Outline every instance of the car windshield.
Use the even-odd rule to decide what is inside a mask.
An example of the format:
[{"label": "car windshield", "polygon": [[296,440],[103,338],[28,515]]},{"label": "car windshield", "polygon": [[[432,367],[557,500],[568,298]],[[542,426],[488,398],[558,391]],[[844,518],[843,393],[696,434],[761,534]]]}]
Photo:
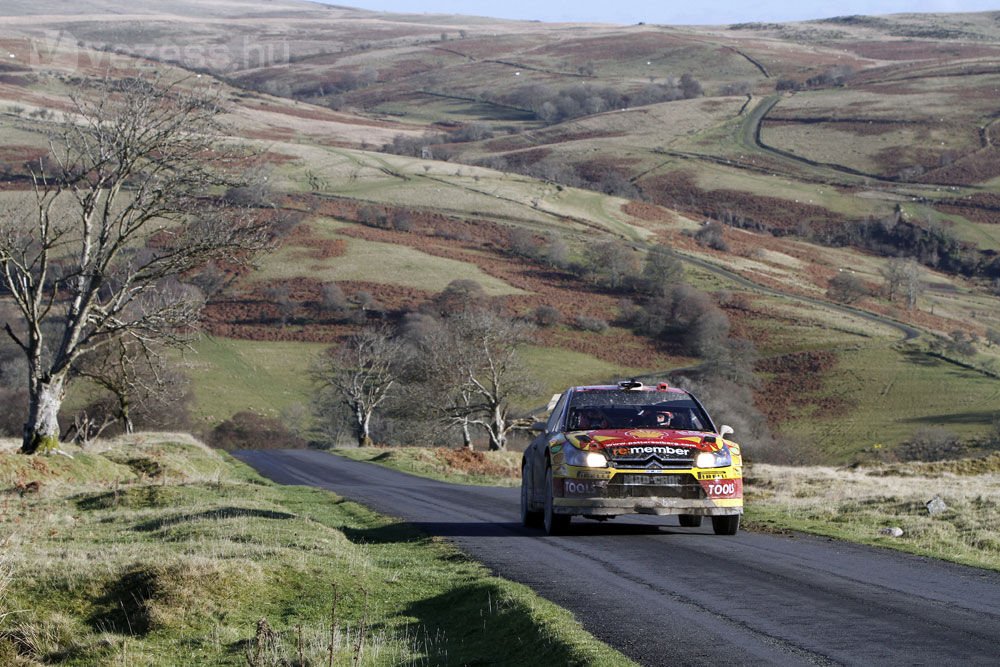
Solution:
[{"label": "car windshield", "polygon": [[586,430],[640,428],[651,428],[702,431],[714,431],[714,427],[709,417],[697,402],[687,393],[678,392],[613,390],[587,390],[573,393],[567,415],[567,430]]}]

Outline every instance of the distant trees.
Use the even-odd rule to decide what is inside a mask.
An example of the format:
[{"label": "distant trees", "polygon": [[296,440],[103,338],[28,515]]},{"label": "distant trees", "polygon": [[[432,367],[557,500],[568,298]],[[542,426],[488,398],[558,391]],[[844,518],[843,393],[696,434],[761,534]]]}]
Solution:
[{"label": "distant trees", "polygon": [[551,232],[541,236],[522,228],[516,228],[509,233],[508,249],[511,254],[537,262],[554,268],[565,269],[569,267],[569,248],[564,240],[560,235]]},{"label": "distant trees", "polygon": [[1000,329],[989,327],[986,331],[985,339],[988,347],[992,347],[994,345],[1000,345]]},{"label": "distant trees", "polygon": [[523,424],[512,416],[513,401],[534,391],[534,383],[520,360],[519,349],[530,338],[532,326],[491,309],[478,283],[455,280],[420,312],[408,314],[396,330],[367,328],[324,356],[317,369],[316,377],[323,389],[316,408],[324,420],[336,415],[336,404],[346,407],[358,445],[371,444],[373,419],[379,410],[387,422],[395,418],[405,422],[438,423],[459,430],[464,446],[472,448],[474,431],[486,434],[491,449],[505,449],[510,432]]},{"label": "distant trees", "polygon": [[637,332],[673,345],[681,352],[695,356],[710,349],[717,339],[728,337],[729,325],[724,314],[718,308],[707,293],[685,284],[676,284],[666,288],[658,295],[645,301],[640,305],[633,305],[621,315]]},{"label": "distant trees", "polygon": [[947,429],[933,426],[918,428],[896,451],[897,456],[904,461],[935,461],[958,458],[968,455],[967,449],[957,434]]},{"label": "distant trees", "polygon": [[817,88],[837,86],[841,86],[848,82],[854,73],[853,68],[846,65],[829,67],[818,73],[805,79],[804,81],[790,78],[780,78],[776,81],[775,90],[780,91],[795,91],[805,88]]},{"label": "distant trees", "polygon": [[751,93],[753,89],[753,83],[750,81],[738,81],[725,84],[720,88],[720,94],[724,96],[729,96],[746,95]]},{"label": "distant trees", "polygon": [[547,305],[543,305],[536,308],[532,314],[532,318],[537,326],[542,327],[553,327],[560,323],[562,319],[562,314],[557,308]]},{"label": "distant trees", "polygon": [[410,135],[398,134],[394,136],[392,142],[382,145],[382,151],[394,154],[425,158],[436,153],[447,160],[447,154],[440,150],[443,144],[481,141],[494,137],[494,132],[487,123],[475,122],[462,124],[448,132],[435,132],[427,131],[420,135]]},{"label": "distant trees", "polygon": [[963,356],[970,357],[976,355],[976,344],[979,339],[977,334],[961,330],[955,330],[950,333],[950,339],[948,342],[948,350],[953,353]]},{"label": "distant trees", "polygon": [[704,94],[702,86],[690,73],[686,73],[681,76],[678,86],[684,99],[690,99],[700,97]]},{"label": "distant trees", "polygon": [[703,95],[703,89],[699,81],[687,72],[677,80],[671,78],[662,83],[652,83],[636,91],[622,91],[612,86],[583,83],[558,89],[544,84],[531,84],[517,88],[500,100],[509,105],[532,111],[538,119],[548,123],[555,123],[583,116],[648,104],[694,98]]},{"label": "distant trees", "polygon": [[16,306],[16,317],[9,319],[4,329],[27,361],[28,412],[23,430],[22,453],[56,448],[60,433],[58,416],[73,369],[84,356],[124,342],[145,349],[155,344],[182,342],[198,321],[203,295],[183,278],[213,262],[242,264],[269,243],[269,223],[251,208],[235,206],[216,193],[243,186],[247,159],[219,143],[221,104],[216,92],[163,80],[107,79],[95,89],[72,94],[72,114],[54,130],[50,155],[31,168],[32,190],[27,209],[5,212],[0,222],[0,285]]}]

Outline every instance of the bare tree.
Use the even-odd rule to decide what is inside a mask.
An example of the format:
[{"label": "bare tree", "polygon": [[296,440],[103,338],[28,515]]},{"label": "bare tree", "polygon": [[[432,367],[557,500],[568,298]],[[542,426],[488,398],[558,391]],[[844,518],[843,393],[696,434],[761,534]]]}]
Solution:
[{"label": "bare tree", "polygon": [[885,280],[885,289],[887,298],[892,302],[899,296],[903,297],[909,309],[915,308],[918,298],[925,288],[921,275],[921,268],[913,259],[894,258],[889,260],[887,264],[881,271]]},{"label": "bare tree", "polygon": [[660,296],[666,293],[671,286],[683,282],[684,276],[683,262],[668,248],[660,245],[655,245],[650,248],[644,261],[641,275],[642,279],[640,287],[648,294],[655,296]]},{"label": "bare tree", "polygon": [[531,393],[530,380],[519,358],[517,348],[527,340],[530,330],[527,325],[487,310],[465,312],[453,318],[449,323],[455,337],[457,354],[455,360],[462,373],[462,381],[454,389],[447,409],[452,423],[479,426],[488,433],[490,450],[505,450],[509,433],[521,425],[519,421],[511,418],[511,399]]},{"label": "bare tree", "polygon": [[473,449],[472,430],[481,428],[488,434],[490,450],[505,449],[509,433],[523,424],[511,416],[511,399],[533,393],[533,382],[519,360],[518,347],[526,341],[531,330],[530,326],[481,306],[472,307],[443,318],[427,314],[410,314],[404,321],[400,337],[409,348],[403,373],[410,412],[418,411],[421,418],[438,421],[461,430],[463,446]]},{"label": "bare tree", "polygon": [[[170,405],[180,402],[186,394],[187,382],[183,375],[170,367],[163,356],[161,346],[142,345],[130,339],[120,338],[112,344],[94,349],[80,356],[74,366],[72,377],[87,379],[112,398],[110,404],[98,403],[104,414],[97,420],[97,430],[101,431],[115,423],[119,423],[126,434],[134,432],[136,414],[148,421],[162,422]],[[81,427],[83,423],[94,422],[94,416],[84,410],[76,417],[74,438],[85,441],[101,434],[94,429]]]},{"label": "bare tree", "polygon": [[994,345],[1000,345],[1000,329],[989,327],[986,331],[985,339],[988,347],[992,347]]},{"label": "bare tree", "polygon": [[349,338],[343,345],[321,359],[316,370],[316,378],[320,385],[333,390],[338,399],[350,409],[356,439],[359,446],[368,446],[372,445],[371,422],[376,410],[382,405],[396,384],[402,344],[384,329],[366,328]]},{"label": "bare tree", "polygon": [[218,95],[210,90],[156,80],[109,78],[91,90],[82,90],[72,96],[73,109],[50,138],[50,154],[31,169],[32,185],[27,211],[13,212],[0,220],[0,280],[18,307],[19,322],[6,322],[5,330],[27,358],[29,404],[21,451],[29,453],[57,448],[59,439],[58,417],[70,371],[80,356],[127,338],[141,347],[156,342],[181,343],[197,324],[202,301],[197,290],[178,285],[177,279],[215,260],[241,264],[268,243],[267,225],[253,211],[226,204],[220,194],[242,182],[235,172],[246,164],[246,157],[221,147],[219,117],[221,110]]},{"label": "bare tree", "polygon": [[439,421],[460,428],[463,445],[466,449],[473,449],[472,428],[472,415],[465,410],[456,412],[452,405],[467,406],[471,404],[471,393],[463,383],[465,363],[457,362],[464,349],[457,344],[458,340],[446,322],[434,314],[420,313],[409,313],[404,319],[400,331],[400,338],[409,351],[405,356],[402,378],[406,386],[402,389],[409,416],[428,421]]},{"label": "bare tree", "polygon": [[298,305],[292,298],[289,288],[283,285],[273,285],[264,290],[265,296],[275,308],[282,327],[286,326],[291,320]]}]

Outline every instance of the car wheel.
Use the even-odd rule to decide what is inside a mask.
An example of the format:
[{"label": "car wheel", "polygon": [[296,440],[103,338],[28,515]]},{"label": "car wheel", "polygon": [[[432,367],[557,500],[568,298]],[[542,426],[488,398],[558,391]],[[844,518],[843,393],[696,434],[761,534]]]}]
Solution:
[{"label": "car wheel", "polygon": [[543,526],[546,534],[551,535],[556,535],[564,533],[570,522],[570,516],[555,513],[554,508],[553,483],[553,474],[551,465],[547,465],[545,479],[545,500],[543,512]]},{"label": "car wheel", "polygon": [[683,514],[678,516],[679,525],[682,527],[700,527],[702,523],[702,516],[698,515],[687,515]]},{"label": "car wheel", "polygon": [[734,535],[738,532],[740,521],[740,515],[729,515],[727,516],[713,516],[712,519],[713,530],[716,535]]},{"label": "car wheel", "polygon": [[522,471],[520,509],[521,513],[521,521],[523,526],[533,528],[542,527],[543,512],[536,510],[530,510],[530,489],[528,477],[529,472],[526,465],[521,468]]}]

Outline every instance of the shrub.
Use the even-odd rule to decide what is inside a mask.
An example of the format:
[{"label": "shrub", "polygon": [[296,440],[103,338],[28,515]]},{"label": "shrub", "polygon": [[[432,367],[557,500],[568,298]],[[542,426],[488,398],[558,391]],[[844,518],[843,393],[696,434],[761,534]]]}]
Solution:
[{"label": "shrub", "polygon": [[342,289],[334,282],[328,282],[323,284],[321,288],[320,307],[325,312],[338,313],[349,308],[349,303],[347,298]]},{"label": "shrub", "polygon": [[358,221],[364,225],[382,229],[389,228],[388,217],[383,209],[372,205],[366,205],[359,208],[357,213]]},{"label": "shrub", "polygon": [[719,221],[705,221],[694,237],[699,244],[715,250],[724,251],[728,251],[728,245],[724,239],[723,226]]},{"label": "shrub", "polygon": [[580,315],[573,319],[573,326],[580,330],[598,333],[603,333],[610,327],[604,319]]},{"label": "shrub", "polygon": [[247,411],[235,414],[212,429],[206,440],[209,445],[223,450],[305,448],[307,443],[292,432],[279,420]]},{"label": "shrub", "polygon": [[925,427],[914,432],[909,441],[900,446],[896,451],[897,456],[904,461],[936,461],[949,459],[960,458],[966,455],[966,448],[957,435],[949,430],[937,427]]},{"label": "shrub", "polygon": [[869,291],[862,280],[851,272],[845,271],[839,273],[829,281],[826,295],[832,300],[847,304],[854,303],[862,298],[869,295]]},{"label": "shrub", "polygon": [[559,324],[562,319],[562,315],[559,310],[551,306],[544,305],[537,307],[533,313],[533,319],[536,324],[541,327],[551,327]]},{"label": "shrub", "polygon": [[947,344],[948,350],[952,353],[968,357],[974,356],[976,352],[975,344],[978,340],[978,336],[974,333],[970,333],[960,330],[956,330],[950,333],[950,339]]}]

